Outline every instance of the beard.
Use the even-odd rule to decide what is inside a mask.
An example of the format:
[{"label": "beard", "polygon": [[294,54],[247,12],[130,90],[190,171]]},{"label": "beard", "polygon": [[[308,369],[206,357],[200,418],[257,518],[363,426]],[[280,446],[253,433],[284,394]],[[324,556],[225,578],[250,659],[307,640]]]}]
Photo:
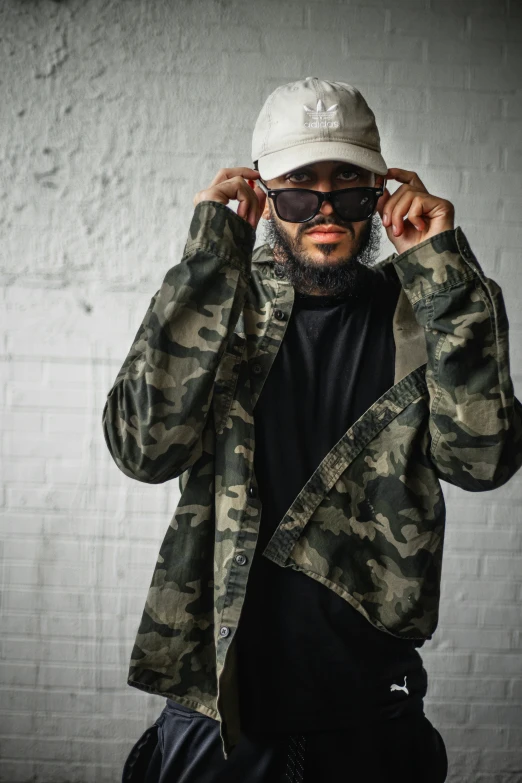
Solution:
[{"label": "beard", "polygon": [[[308,223],[302,223],[295,238],[289,235],[275,216],[270,203],[271,217],[266,221],[265,238],[273,250],[275,269],[282,270],[293,286],[299,293],[308,294],[317,289],[324,295],[341,297],[348,296],[356,298],[370,285],[373,278],[369,268],[377,259],[380,250],[381,236],[381,222],[378,213],[374,213],[365,223],[356,246],[350,254],[331,263],[314,261],[311,255],[302,249],[302,239],[303,233],[313,227]],[[335,223],[318,215],[319,220],[313,223],[314,228],[323,225],[337,225],[353,234],[353,229],[350,223],[345,223],[335,217]],[[336,249],[336,243],[325,243],[318,245],[327,257]]]}]

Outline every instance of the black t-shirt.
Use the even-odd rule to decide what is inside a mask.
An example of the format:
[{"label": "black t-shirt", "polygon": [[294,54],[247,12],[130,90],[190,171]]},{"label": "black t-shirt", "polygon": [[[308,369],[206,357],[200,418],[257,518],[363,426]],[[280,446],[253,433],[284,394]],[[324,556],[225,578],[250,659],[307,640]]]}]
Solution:
[{"label": "black t-shirt", "polygon": [[[367,285],[347,297],[335,297],[295,294],[295,301],[285,335],[254,410],[256,444],[254,466],[262,506],[259,538],[248,579],[245,599],[236,634],[241,718],[242,725],[254,731],[299,732],[334,729],[421,710],[428,680],[415,642],[398,638],[376,628],[341,597],[304,573],[278,565],[260,555],[290,505],[327,453],[372,403],[393,385],[395,350],[391,323],[401,285],[392,270],[364,268]],[[393,684],[406,688],[408,692],[389,688]]]}]

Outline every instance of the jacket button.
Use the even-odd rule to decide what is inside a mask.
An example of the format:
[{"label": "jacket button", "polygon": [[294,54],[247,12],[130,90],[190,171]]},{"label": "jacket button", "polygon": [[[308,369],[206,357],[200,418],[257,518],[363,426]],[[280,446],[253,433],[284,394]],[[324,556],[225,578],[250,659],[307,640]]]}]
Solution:
[{"label": "jacket button", "polygon": [[261,364],[257,363],[254,363],[252,366],[252,371],[256,374],[258,374],[262,372],[262,368]]},{"label": "jacket button", "polygon": [[248,492],[249,496],[253,498],[257,497],[257,490],[255,486],[251,485],[249,488]]},{"label": "jacket button", "polygon": [[238,565],[242,565],[241,566],[246,564],[247,560],[246,556],[242,554],[237,554],[235,557],[235,561]]},{"label": "jacket button", "polygon": [[282,310],[278,309],[277,308],[274,312],[275,318],[279,320],[284,320],[286,319],[286,315]]},{"label": "jacket button", "polygon": [[220,633],[219,631],[221,637],[227,637],[230,633],[230,628],[226,626],[221,626],[220,631]]}]

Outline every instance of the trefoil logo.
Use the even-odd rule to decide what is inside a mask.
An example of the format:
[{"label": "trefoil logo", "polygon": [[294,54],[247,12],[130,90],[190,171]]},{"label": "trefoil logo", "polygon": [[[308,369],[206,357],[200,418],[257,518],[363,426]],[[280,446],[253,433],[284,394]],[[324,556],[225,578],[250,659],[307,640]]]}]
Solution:
[{"label": "trefoil logo", "polygon": [[310,119],[311,120],[304,123],[304,126],[308,128],[318,128],[323,127],[334,128],[338,128],[340,125],[339,121],[333,119],[332,116],[337,109],[338,105],[337,103],[332,105],[327,109],[325,107],[323,101],[319,99],[315,110],[310,108],[306,104],[302,105]]}]

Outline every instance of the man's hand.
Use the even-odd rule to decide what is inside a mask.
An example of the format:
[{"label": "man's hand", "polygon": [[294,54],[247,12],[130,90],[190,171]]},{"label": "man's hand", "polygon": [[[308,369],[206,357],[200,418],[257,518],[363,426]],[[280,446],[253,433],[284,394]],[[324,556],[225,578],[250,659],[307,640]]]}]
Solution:
[{"label": "man's hand", "polygon": [[399,254],[443,231],[454,228],[454,205],[449,201],[429,194],[426,188],[416,173],[398,168],[389,168],[386,178],[404,183],[391,195],[387,188],[377,203],[377,210],[386,229],[387,235]]},{"label": "man's hand", "polygon": [[237,215],[248,221],[255,230],[265,206],[266,194],[256,184],[252,188],[245,179],[255,180],[260,177],[259,171],[245,167],[236,167],[220,169],[208,188],[197,193],[193,201],[195,207],[200,201],[207,200],[217,201],[226,205],[232,200],[239,200]]}]

